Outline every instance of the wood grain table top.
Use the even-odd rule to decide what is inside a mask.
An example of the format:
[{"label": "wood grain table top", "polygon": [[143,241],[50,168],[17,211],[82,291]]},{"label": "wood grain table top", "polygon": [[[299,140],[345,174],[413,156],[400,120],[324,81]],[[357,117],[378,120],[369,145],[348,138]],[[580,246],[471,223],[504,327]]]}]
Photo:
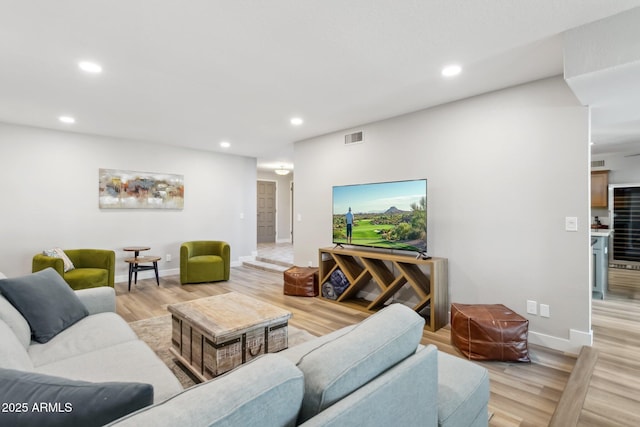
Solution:
[{"label": "wood grain table top", "polygon": [[137,256],[139,257],[135,257],[125,258],[124,261],[128,263],[138,264],[139,263],[149,263],[156,262],[162,259],[158,256]]},{"label": "wood grain table top", "polygon": [[150,250],[150,247],[146,246],[128,246],[130,247],[125,247],[124,246],[123,251],[129,251],[136,252]]},{"label": "wood grain table top", "polygon": [[255,327],[262,327],[285,322],[292,316],[291,312],[275,306],[236,292],[228,293],[177,304],[168,305],[169,312],[186,321],[190,322],[192,326],[196,327],[213,338],[222,338]]}]

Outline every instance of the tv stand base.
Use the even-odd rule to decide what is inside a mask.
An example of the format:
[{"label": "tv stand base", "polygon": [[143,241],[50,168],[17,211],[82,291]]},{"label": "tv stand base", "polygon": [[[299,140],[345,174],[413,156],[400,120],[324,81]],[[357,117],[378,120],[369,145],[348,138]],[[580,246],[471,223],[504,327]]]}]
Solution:
[{"label": "tv stand base", "polygon": [[[340,269],[350,283],[336,301],[371,313],[383,307],[404,285],[415,294],[419,302],[411,308],[426,318],[426,326],[430,331],[435,331],[449,323],[448,312],[447,258],[431,258],[425,259],[374,251],[348,249],[323,248],[319,250],[319,287],[327,281],[336,269]],[[356,295],[370,282],[374,282],[381,291],[373,301],[362,302]]]}]

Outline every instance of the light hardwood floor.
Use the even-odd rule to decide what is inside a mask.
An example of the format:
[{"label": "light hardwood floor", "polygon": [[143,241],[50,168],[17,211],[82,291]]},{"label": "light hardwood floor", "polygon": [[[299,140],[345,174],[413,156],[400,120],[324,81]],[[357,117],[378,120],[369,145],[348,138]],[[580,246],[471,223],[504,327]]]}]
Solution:
[{"label": "light hardwood floor", "polygon": [[[171,303],[190,300],[232,291],[240,292],[287,309],[293,313],[291,324],[319,336],[344,326],[356,323],[367,317],[366,313],[319,298],[292,297],[283,295],[283,273],[275,273],[244,267],[233,267],[230,281],[208,284],[180,286],[178,276],[161,277],[159,288],[153,279],[142,280],[127,293],[127,283],[116,283],[117,312],[129,322],[167,314],[166,306]],[[490,421],[490,426],[547,426],[550,420],[576,361],[574,356],[539,347],[531,346],[530,351],[533,364],[494,362],[480,363],[490,371],[491,393],[489,408],[493,415]],[[422,344],[435,344],[440,350],[456,355],[460,355],[450,342],[450,330],[448,326],[435,332],[424,331]]]},{"label": "light hardwood floor", "polygon": [[626,295],[608,293],[605,300],[593,300],[592,325],[594,336],[594,347],[598,352],[598,357],[580,414],[577,425],[582,426],[640,426],[640,300]]}]

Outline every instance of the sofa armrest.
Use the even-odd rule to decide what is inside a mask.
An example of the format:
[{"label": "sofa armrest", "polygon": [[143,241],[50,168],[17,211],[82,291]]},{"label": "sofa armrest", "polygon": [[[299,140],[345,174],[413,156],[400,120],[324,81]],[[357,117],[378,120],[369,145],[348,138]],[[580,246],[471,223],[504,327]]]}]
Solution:
[{"label": "sofa armrest", "polygon": [[192,245],[189,241],[180,245],[180,282],[185,284],[188,280],[188,261],[191,256],[191,251]]},{"label": "sofa armrest", "polygon": [[442,352],[438,352],[438,402],[439,425],[446,427],[465,425],[488,425],[488,404],[490,396],[490,385],[489,372],[485,367],[470,361]]},{"label": "sofa armrest", "polygon": [[116,300],[114,288],[102,286],[104,287],[89,288],[75,291],[75,293],[87,309],[90,315],[105,312],[116,312]]},{"label": "sofa armrest", "polygon": [[32,264],[32,273],[40,271],[50,267],[57,271],[60,276],[64,278],[64,261],[60,258],[53,257],[47,256],[43,254],[37,254],[33,257]]}]

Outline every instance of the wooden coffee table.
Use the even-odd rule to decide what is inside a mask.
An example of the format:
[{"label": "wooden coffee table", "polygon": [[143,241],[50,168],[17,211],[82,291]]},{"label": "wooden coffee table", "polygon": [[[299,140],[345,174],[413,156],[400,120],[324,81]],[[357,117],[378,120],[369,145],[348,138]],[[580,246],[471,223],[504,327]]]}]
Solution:
[{"label": "wooden coffee table", "polygon": [[288,320],[293,314],[283,309],[235,292],[230,292],[225,294],[169,305],[168,309],[172,316],[172,345],[169,351],[201,381],[205,381],[230,370],[262,354],[279,351],[288,347]]}]

